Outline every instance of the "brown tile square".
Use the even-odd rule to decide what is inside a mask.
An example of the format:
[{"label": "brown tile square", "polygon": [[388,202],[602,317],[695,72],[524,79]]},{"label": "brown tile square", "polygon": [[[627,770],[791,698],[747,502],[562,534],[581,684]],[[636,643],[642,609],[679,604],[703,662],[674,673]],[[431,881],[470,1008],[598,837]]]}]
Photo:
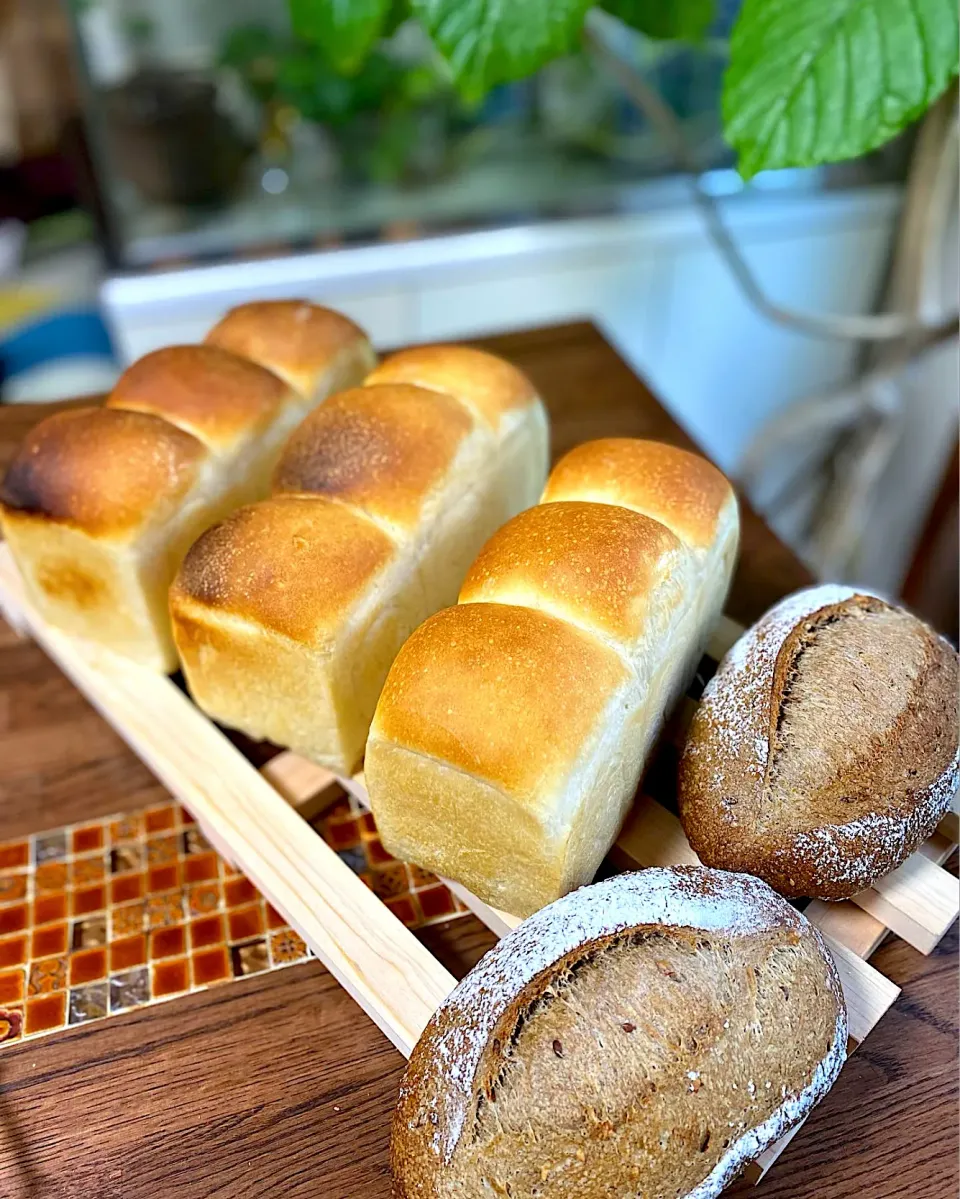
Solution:
[{"label": "brown tile square", "polygon": [[226,946],[219,945],[193,954],[191,961],[192,978],[194,986],[206,986],[229,979],[233,976],[230,958]]},{"label": "brown tile square", "polygon": [[382,845],[378,837],[365,842],[365,850],[371,865],[376,866],[389,863],[395,860],[386,850]]},{"label": "brown tile square", "polygon": [[171,926],[183,922],[183,904],[180,894],[161,895],[148,897],[146,910],[148,926],[152,929]]},{"label": "brown tile square", "polygon": [[191,948],[197,950],[221,943],[225,941],[224,921],[220,914],[193,920],[189,924]]},{"label": "brown tile square", "polygon": [[225,901],[225,905],[229,908],[241,906],[259,899],[259,893],[252,883],[245,877],[241,877],[224,882],[223,888]]},{"label": "brown tile square", "polygon": [[106,906],[106,888],[102,884],[75,890],[71,897],[71,910],[73,916],[82,916],[103,910]]},{"label": "brown tile square", "polygon": [[70,965],[69,974],[71,987],[79,986],[96,981],[105,977],[107,973],[107,952],[105,948],[96,948],[73,953],[70,958]]},{"label": "brown tile square", "polygon": [[31,957],[40,958],[66,954],[68,947],[68,927],[65,921],[61,923],[49,925],[38,929],[34,929],[31,940]]},{"label": "brown tile square", "polygon": [[156,929],[150,933],[150,958],[155,959],[173,957],[183,955],[185,951],[185,928],[181,925],[172,927]]},{"label": "brown tile square", "polygon": [[269,968],[269,959],[267,946],[265,940],[259,940],[245,945],[233,946],[230,951],[231,963],[234,976],[238,977],[261,972]]},{"label": "brown tile square", "polygon": [[144,815],[145,830],[148,837],[163,832],[171,830],[175,827],[176,819],[176,805],[166,805],[166,806],[147,811]]},{"label": "brown tile square", "polygon": [[9,874],[0,876],[0,906],[24,899],[26,895],[27,874],[22,873],[18,874]]},{"label": "brown tile square", "polygon": [[409,882],[406,870],[402,863],[394,861],[380,869],[374,871],[372,877],[372,888],[377,896],[383,899],[405,894],[409,891]]},{"label": "brown tile square", "polygon": [[184,883],[189,884],[198,883],[216,878],[218,874],[217,855],[212,852],[188,857],[183,864]]},{"label": "brown tile square", "polygon": [[416,906],[416,901],[412,895],[407,895],[385,900],[385,906],[408,927],[413,928],[422,922]]},{"label": "brown tile square", "polygon": [[109,1003],[111,1012],[122,1011],[141,1005],[150,1000],[149,972],[145,966],[112,977],[109,981]]},{"label": "brown tile square", "polygon": [[73,1025],[104,1017],[107,1013],[108,1001],[108,982],[102,981],[90,985],[73,988],[69,991],[68,1022]]},{"label": "brown tile square", "polygon": [[226,880],[243,876],[243,872],[227,859],[220,857],[220,870],[222,877]]},{"label": "brown tile square", "polygon": [[146,844],[147,863],[151,865],[163,865],[177,860],[179,849],[177,836],[163,836],[151,839]]},{"label": "brown tile square", "polygon": [[82,854],[91,852],[102,848],[104,843],[104,830],[102,825],[97,824],[75,829],[72,834],[72,850],[74,854]]},{"label": "brown tile square", "polygon": [[454,915],[456,911],[452,896],[445,886],[438,884],[438,885],[418,891],[417,898],[425,919],[432,920]]},{"label": "brown tile square", "polygon": [[337,801],[327,808],[323,818],[323,823],[335,823],[355,818],[351,805],[349,797],[343,794]]},{"label": "brown tile square", "polygon": [[227,917],[229,940],[233,942],[247,940],[258,935],[263,932],[263,921],[260,905],[256,904],[229,912]]},{"label": "brown tile square", "polygon": [[221,893],[219,884],[215,883],[197,885],[190,888],[187,895],[188,908],[191,914],[199,915],[215,911],[219,908],[221,901]]},{"label": "brown tile square", "polygon": [[377,836],[377,828],[373,817],[371,813],[363,813],[359,818],[359,825],[362,833],[367,837]]},{"label": "brown tile square", "polygon": [[23,1010],[19,1007],[0,1009],[0,1043],[16,1041],[22,1037],[23,1029]]},{"label": "brown tile square", "polygon": [[67,997],[65,991],[28,1000],[26,1007],[25,1031],[26,1035],[62,1027],[65,1021],[66,1001]]},{"label": "brown tile square", "polygon": [[110,857],[110,868],[112,874],[123,874],[141,870],[144,865],[145,860],[143,848],[138,844],[131,844],[117,847],[111,850]]},{"label": "brown tile square", "polygon": [[50,833],[35,835],[34,840],[34,860],[37,866],[47,862],[63,860],[67,853],[67,838],[65,830],[60,829]]},{"label": "brown tile square", "polygon": [[24,840],[0,844],[0,871],[15,870],[27,867],[29,863],[29,840]]},{"label": "brown tile square", "polygon": [[111,903],[118,905],[142,898],[144,893],[144,876],[140,874],[127,874],[112,878],[110,884],[110,891]]},{"label": "brown tile square", "polygon": [[184,957],[156,962],[151,968],[151,990],[154,998],[159,998],[188,990],[190,985],[188,959]]},{"label": "brown tile square", "polygon": [[27,956],[27,936],[22,934],[17,936],[6,938],[0,940],[0,970],[25,963]]},{"label": "brown tile square", "polygon": [[38,866],[34,875],[35,887],[38,892],[50,891],[55,892],[62,891],[67,884],[67,866],[65,862],[50,861]]},{"label": "brown tile square", "polygon": [[94,883],[103,881],[106,871],[103,858],[99,855],[75,860],[70,866],[69,871],[70,880],[75,886]]},{"label": "brown tile square", "polygon": [[274,965],[291,963],[306,958],[309,952],[304,940],[291,928],[272,933],[269,939],[271,959]]},{"label": "brown tile square", "polygon": [[268,904],[266,907],[266,925],[269,930],[273,930],[286,927],[288,922],[275,908]]},{"label": "brown tile square", "polygon": [[210,852],[212,848],[211,844],[198,828],[192,827],[182,833],[181,838],[183,853],[187,855],[192,855]]},{"label": "brown tile square", "polygon": [[103,913],[76,921],[72,924],[71,949],[75,950],[101,946],[105,944],[107,939],[106,924],[106,917]]},{"label": "brown tile square", "polygon": [[145,904],[142,900],[111,909],[110,917],[112,938],[121,937],[140,932],[145,926]]},{"label": "brown tile square", "polygon": [[110,843],[114,846],[126,842],[135,840],[140,836],[142,829],[142,821],[139,815],[123,816],[110,824]]},{"label": "brown tile square", "polygon": [[61,892],[52,894],[46,894],[36,897],[33,904],[33,925],[42,925],[59,921],[65,919],[67,914],[67,895]]},{"label": "brown tile square", "polygon": [[146,936],[142,933],[112,941],[109,946],[110,964],[110,973],[129,970],[146,962]]},{"label": "brown tile square", "polygon": [[25,902],[0,909],[0,936],[18,932],[27,927],[27,906]]},{"label": "brown tile square", "polygon": [[188,810],[182,806],[178,806],[178,816],[181,826],[186,827],[191,826],[195,824],[195,820]]},{"label": "brown tile square", "polygon": [[349,848],[360,843],[361,837],[358,822],[352,819],[346,822],[334,823],[328,823],[324,831],[324,840],[335,849]]},{"label": "brown tile square", "polygon": [[147,871],[147,890],[150,895],[169,891],[180,887],[180,868],[178,863],[173,863],[169,865],[153,867]]},{"label": "brown tile square", "polygon": [[28,985],[28,994],[37,995],[66,989],[67,965],[67,956],[59,956],[31,962]]},{"label": "brown tile square", "polygon": [[24,970],[18,969],[0,973],[0,1005],[5,1005],[21,1001],[24,996]]},{"label": "brown tile square", "polygon": [[409,872],[413,886],[418,888],[427,887],[437,884],[439,881],[438,877],[434,874],[413,863],[407,863],[407,868]]}]

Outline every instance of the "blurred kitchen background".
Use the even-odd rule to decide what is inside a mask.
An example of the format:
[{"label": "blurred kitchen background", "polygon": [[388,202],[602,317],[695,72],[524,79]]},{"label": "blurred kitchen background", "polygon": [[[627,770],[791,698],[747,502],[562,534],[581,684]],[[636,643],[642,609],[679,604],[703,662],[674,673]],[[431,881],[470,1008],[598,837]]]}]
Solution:
[{"label": "blurred kitchen background", "polygon": [[[415,24],[401,25],[353,78],[342,77],[293,35],[281,0],[0,0],[0,401],[11,404],[104,391],[128,361],[159,345],[198,339],[226,308],[240,300],[293,295],[327,302],[359,320],[382,348],[584,318],[593,320],[712,457],[743,484],[770,521],[818,572],[901,594],[956,637],[958,352],[955,336],[925,349],[809,335],[764,316],[747,297],[705,229],[703,215],[661,129],[631,103],[610,71],[587,52],[551,65],[530,81],[496,89],[478,109],[460,103]],[[620,28],[607,31],[619,56],[678,116],[703,191],[716,200],[743,258],[770,299],[804,312],[855,315],[896,309],[931,320],[956,312],[958,291],[956,107],[952,91],[916,129],[866,159],[816,171],[770,172],[744,188],[719,132],[719,91],[734,0],[701,47],[652,42]]]}]

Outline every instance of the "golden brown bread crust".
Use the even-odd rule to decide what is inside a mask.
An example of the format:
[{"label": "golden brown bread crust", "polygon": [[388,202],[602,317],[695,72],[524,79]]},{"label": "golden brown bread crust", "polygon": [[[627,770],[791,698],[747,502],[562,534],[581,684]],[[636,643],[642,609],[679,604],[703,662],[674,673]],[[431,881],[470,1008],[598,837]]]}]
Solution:
[{"label": "golden brown bread crust", "polygon": [[577,447],[564,456],[552,470],[541,503],[563,500],[583,500],[625,506],[659,520],[692,548],[704,550],[715,543],[722,513],[736,502],[730,483],[721,472],[703,457],[664,443],[632,439],[598,439]]},{"label": "golden brown bread crust", "polygon": [[836,971],[817,930],[759,880],[695,866],[624,874],[570,894],[524,922],[482,958],[435,1014],[415,1047],[402,1082],[393,1127],[391,1157],[397,1199],[486,1199],[494,1194],[523,1199],[635,1199],[639,1195],[713,1199],[748,1162],[800,1121],[828,1090],[843,1064],[847,1038],[846,1011]]},{"label": "golden brown bread crust", "polygon": [[4,521],[40,521],[68,525],[96,537],[117,538],[133,535],[147,524],[161,523],[189,490],[209,452],[195,437],[156,416],[108,408],[83,408],[51,415],[30,430],[8,467],[0,491]]},{"label": "golden brown bread crust", "polygon": [[509,362],[488,353],[459,345],[428,345],[398,352],[392,355],[368,376],[366,384],[406,383],[452,395],[464,403],[491,428],[498,430],[506,417],[516,410],[525,408],[536,400],[536,391],[528,378]]},{"label": "golden brown bread crust", "polygon": [[499,530],[482,549],[466,577],[458,601],[463,604],[487,601],[535,606],[621,643],[641,637],[651,617],[651,603],[663,608],[670,590],[675,605],[682,601],[682,578],[687,559],[680,541],[663,525],[626,508],[592,503],[562,502],[538,505],[518,515]]},{"label": "golden brown bread crust", "polygon": [[[543,612],[498,604],[464,604],[442,611],[423,623],[405,643],[388,676],[377,708],[377,735],[483,779],[523,801],[549,790],[551,781],[564,776],[598,730],[598,720],[613,693],[627,681],[628,670],[616,653],[588,634]],[[543,662],[551,663],[551,704],[541,703]]]},{"label": "golden brown bread crust", "polygon": [[105,407],[140,412],[162,418],[196,437],[215,452],[233,451],[240,440],[258,435],[276,418],[279,410],[292,397],[288,385],[262,366],[212,345],[183,345],[164,348],[145,355],[123,373],[107,400]]},{"label": "golden brown bread crust", "polygon": [[678,796],[680,815],[692,846],[706,864],[756,874],[783,894],[837,900],[848,898],[898,866],[934,831],[958,785],[958,660],[955,651],[917,619],[875,597],[830,584],[795,594],[774,608],[736,644],[708,686],[692,723],[681,765]]},{"label": "golden brown bread crust", "polygon": [[281,374],[307,396],[312,392],[316,375],[325,370],[336,357],[358,341],[367,342],[363,330],[343,314],[304,300],[279,300],[249,303],[233,308],[212,328],[205,339],[208,345],[221,347]]},{"label": "golden brown bread crust", "polygon": [[474,425],[469,413],[453,398],[410,385],[384,385],[355,388],[332,397],[305,419],[288,441],[274,476],[273,494],[294,493],[324,496],[352,504],[375,517],[410,528],[420,520],[424,504],[449,470],[459,447]]},{"label": "golden brown bread crust", "polygon": [[183,657],[190,650],[188,617],[200,608],[261,626],[314,648],[323,648],[377,575],[392,559],[396,550],[390,538],[369,520],[339,504],[314,497],[278,496],[240,509],[202,535],[187,553],[170,592],[171,608],[177,615],[177,638]]}]

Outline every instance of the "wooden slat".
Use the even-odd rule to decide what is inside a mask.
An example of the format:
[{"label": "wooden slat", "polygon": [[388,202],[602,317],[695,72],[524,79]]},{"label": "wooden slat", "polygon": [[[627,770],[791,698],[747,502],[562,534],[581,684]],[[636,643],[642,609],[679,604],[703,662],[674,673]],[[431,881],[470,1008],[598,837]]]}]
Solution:
[{"label": "wooden slat", "polygon": [[945,870],[918,851],[893,872],[876,881],[872,888],[853,897],[852,901],[924,954],[932,951],[960,913],[960,883]]},{"label": "wooden slat", "polygon": [[40,621],[27,602],[6,546],[0,546],[0,592],[4,609],[20,608],[32,635],[169,790],[192,813],[214,845],[239,866],[296,929],[317,956],[402,1053],[408,1056],[426,1023],[456,981],[316,833],[307,830],[297,813],[169,679],[159,676],[97,646],[65,635]]},{"label": "wooden slat", "polygon": [[335,775],[328,770],[288,751],[283,751],[260,768],[260,773],[297,812],[304,819],[312,821],[330,806],[343,793]]}]

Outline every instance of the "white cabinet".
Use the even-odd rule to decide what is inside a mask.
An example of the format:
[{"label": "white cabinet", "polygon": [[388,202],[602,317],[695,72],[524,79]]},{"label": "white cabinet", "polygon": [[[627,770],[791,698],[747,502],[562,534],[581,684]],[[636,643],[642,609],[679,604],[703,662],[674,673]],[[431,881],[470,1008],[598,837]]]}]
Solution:
[{"label": "white cabinet", "polygon": [[[700,217],[679,189],[676,201],[647,212],[459,235],[106,281],[103,293],[105,312],[126,361],[160,345],[199,339],[228,306],[243,300],[298,295],[339,307],[364,325],[380,348],[418,341],[462,338],[529,325],[584,318],[595,319],[678,418],[722,465],[732,469],[750,436],[774,410],[793,399],[846,377],[855,353],[848,344],[809,338],[772,325],[749,306],[704,234]],[[785,304],[816,311],[867,312],[875,305],[899,204],[897,188],[875,188],[841,193],[745,194],[725,202],[728,224],[770,295]]]}]

